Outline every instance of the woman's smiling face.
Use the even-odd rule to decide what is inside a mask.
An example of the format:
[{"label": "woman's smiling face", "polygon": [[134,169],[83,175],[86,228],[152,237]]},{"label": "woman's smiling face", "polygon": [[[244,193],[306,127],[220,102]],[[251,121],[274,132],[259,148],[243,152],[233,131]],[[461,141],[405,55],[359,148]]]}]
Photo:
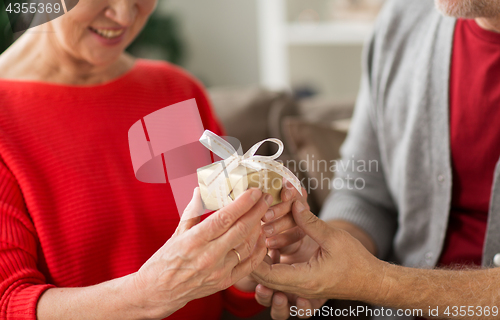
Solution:
[{"label": "woman's smiling face", "polygon": [[75,60],[97,66],[103,66],[113,63],[123,52],[139,33],[156,7],[156,0],[80,0],[73,9],[59,18],[51,21],[56,36],[54,45],[56,50],[61,50]]}]

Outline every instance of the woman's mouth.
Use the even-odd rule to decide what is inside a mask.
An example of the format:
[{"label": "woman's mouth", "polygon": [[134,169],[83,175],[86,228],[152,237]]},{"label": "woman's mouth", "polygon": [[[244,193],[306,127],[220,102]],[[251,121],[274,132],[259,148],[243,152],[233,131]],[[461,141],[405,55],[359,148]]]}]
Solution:
[{"label": "woman's mouth", "polygon": [[123,34],[125,30],[124,28],[120,29],[100,29],[89,27],[90,30],[95,33],[107,39],[110,39],[117,38]]}]

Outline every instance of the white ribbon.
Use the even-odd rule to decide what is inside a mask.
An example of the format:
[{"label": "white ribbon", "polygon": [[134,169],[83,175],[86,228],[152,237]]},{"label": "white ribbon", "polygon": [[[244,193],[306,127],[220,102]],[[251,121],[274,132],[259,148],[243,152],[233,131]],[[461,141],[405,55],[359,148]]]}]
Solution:
[{"label": "white ribbon", "polygon": [[[284,149],[283,143],[278,139],[272,138],[263,140],[257,143],[248,150],[244,155],[240,156],[231,144],[209,130],[205,131],[199,140],[204,146],[223,159],[218,164],[215,169],[204,181],[210,194],[215,191],[219,206],[222,207],[230,203],[231,198],[228,197],[230,192],[226,183],[226,178],[227,174],[240,165],[253,169],[257,171],[264,170],[274,171],[289,181],[302,196],[302,192],[299,180],[290,170],[274,160],[280,156]],[[261,156],[255,154],[262,144],[269,141],[275,143],[279,146],[279,150],[272,156]]]}]

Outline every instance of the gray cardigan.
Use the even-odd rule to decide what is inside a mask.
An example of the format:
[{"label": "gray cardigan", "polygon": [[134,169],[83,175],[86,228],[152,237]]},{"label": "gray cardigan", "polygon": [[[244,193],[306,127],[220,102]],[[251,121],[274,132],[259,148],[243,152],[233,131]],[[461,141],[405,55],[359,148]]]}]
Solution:
[{"label": "gray cardigan", "polygon": [[[377,21],[374,34],[365,48],[363,77],[351,128],[348,137],[341,150],[343,161],[378,161],[378,171],[373,165],[371,173],[347,166],[347,170],[338,173],[337,177],[345,180],[344,187],[332,193],[320,214],[323,220],[338,219],[347,220],[366,230],[375,240],[380,257],[410,267],[434,267],[441,253],[448,223],[451,199],[452,183],[449,131],[449,76],[454,30],[456,19],[442,16],[435,8],[433,0],[388,0]],[[483,266],[492,267],[494,255],[500,252],[500,161],[496,167],[483,255]],[[364,179],[364,188],[353,188],[352,181],[357,178]],[[351,187],[347,188],[347,179],[351,179]],[[492,128],[498,129],[500,124],[493,124]],[[360,179],[357,185],[361,187],[363,183]]]}]

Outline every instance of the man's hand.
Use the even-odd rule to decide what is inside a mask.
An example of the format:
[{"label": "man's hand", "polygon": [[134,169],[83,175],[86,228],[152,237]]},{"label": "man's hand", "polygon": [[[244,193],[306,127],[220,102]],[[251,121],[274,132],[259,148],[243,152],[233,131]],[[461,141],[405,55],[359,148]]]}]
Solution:
[{"label": "man's hand", "polygon": [[[273,206],[263,218],[264,226],[264,230],[267,230],[267,245],[270,249],[271,263],[287,263],[306,262],[319,246],[300,229],[294,221],[292,213],[292,204],[296,201],[301,201],[308,209],[306,189],[302,188],[302,195],[288,182],[284,179],[281,195],[282,203]],[[296,295],[279,292],[274,291],[259,284],[256,289],[256,299],[262,306],[271,307],[271,317],[276,320],[287,319],[290,317],[290,307],[294,305],[303,310],[319,308],[328,300],[324,299],[314,299],[310,300],[301,298]],[[301,318],[310,318],[308,317],[298,317]]]},{"label": "man's hand", "polygon": [[419,312],[414,315],[427,317],[430,310],[439,310],[439,314],[430,314],[434,317],[456,319],[497,319],[499,314],[500,296],[500,268],[477,270],[427,270],[397,266],[378,260],[357,240],[349,232],[333,227],[319,219],[307,210],[298,200],[293,206],[293,216],[297,225],[313,240],[318,244],[318,248],[309,261],[290,265],[282,264],[271,264],[265,259],[251,275],[261,284],[276,291],[289,292],[305,298],[321,298],[363,301],[373,305]]},{"label": "man's hand", "polygon": [[317,248],[317,246],[314,241],[310,241],[302,229],[295,223],[292,213],[292,206],[295,201],[299,201],[308,209],[306,189],[302,188],[302,196],[288,181],[284,180],[281,198],[283,202],[270,208],[262,220],[264,221],[263,230],[267,238],[266,243],[267,247],[272,250],[278,250],[281,258],[282,259],[276,262],[289,263],[303,262],[307,261]]},{"label": "man's hand", "polygon": [[[284,320],[290,318],[290,309],[293,305],[297,306],[297,314],[308,314],[306,310],[320,309],[328,299],[308,299],[302,298],[294,294],[280,292],[276,292],[259,284],[256,288],[256,298],[259,303],[264,306],[271,307],[271,317],[275,320]],[[309,316],[298,316],[299,319],[305,319],[310,318]]]},{"label": "man's hand", "polygon": [[377,295],[383,279],[385,263],[375,258],[359,241],[343,230],[333,228],[315,216],[305,207],[301,201],[295,201],[292,208],[294,222],[308,236],[317,243],[318,247],[307,262],[290,264],[271,264],[264,262],[254,271],[253,275],[260,284],[275,290],[294,293],[301,297],[308,298],[356,300],[364,300],[369,296]]},{"label": "man's hand", "polygon": [[[298,297],[297,295],[275,291],[259,284],[255,290],[255,296],[258,303],[267,307],[271,307],[270,315],[275,320],[284,320],[290,318],[290,310],[291,306],[297,306],[297,310],[303,310],[298,314],[308,314],[305,310],[320,308],[328,299],[311,299],[311,300]],[[265,258],[266,263],[279,263],[280,259],[279,252],[278,250],[271,250]],[[308,316],[298,316],[299,318],[304,319],[311,318]]]}]

